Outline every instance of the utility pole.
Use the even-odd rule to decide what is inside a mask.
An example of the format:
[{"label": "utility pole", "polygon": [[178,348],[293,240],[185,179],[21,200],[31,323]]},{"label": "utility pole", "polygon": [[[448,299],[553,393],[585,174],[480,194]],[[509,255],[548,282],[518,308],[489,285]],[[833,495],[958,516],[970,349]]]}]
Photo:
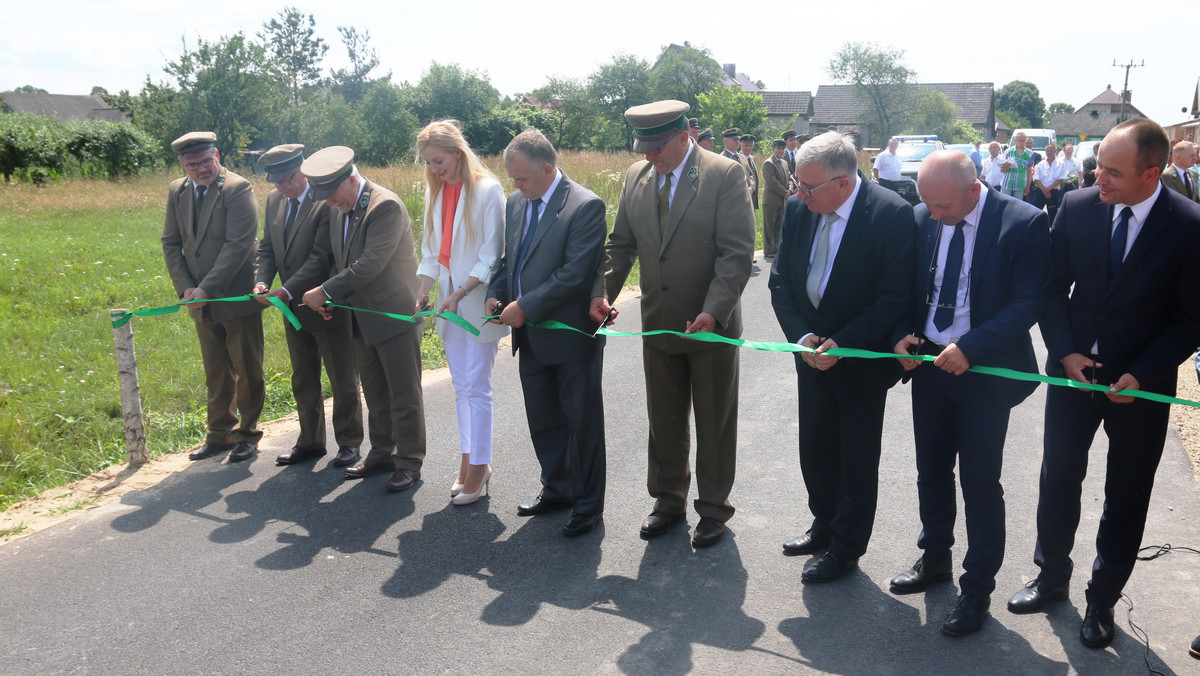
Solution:
[{"label": "utility pole", "polygon": [[1128,81],[1129,77],[1129,69],[1136,67],[1145,67],[1144,60],[1140,64],[1136,64],[1131,60],[1127,65],[1120,65],[1114,60],[1113,67],[1125,68],[1125,77],[1124,86],[1121,95],[1121,107],[1118,119],[1118,123],[1125,121],[1125,110],[1129,97]]}]

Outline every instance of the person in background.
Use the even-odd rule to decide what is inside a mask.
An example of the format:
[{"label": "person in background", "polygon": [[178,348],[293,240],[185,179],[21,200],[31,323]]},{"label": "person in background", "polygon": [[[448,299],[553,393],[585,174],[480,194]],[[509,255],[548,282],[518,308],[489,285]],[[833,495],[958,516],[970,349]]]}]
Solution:
[{"label": "person in background", "polygon": [[1034,188],[1030,202],[1039,209],[1045,208],[1052,223],[1054,219],[1062,198],[1061,185],[1065,177],[1064,165],[1058,160],[1056,146],[1052,142],[1045,147],[1046,157],[1036,165],[1034,175]]},{"label": "person in background", "polygon": [[1063,181],[1060,187],[1062,194],[1078,188],[1081,184],[1083,171],[1081,163],[1074,158],[1074,146],[1068,143],[1063,146],[1061,160],[1063,167]]},{"label": "person in background", "polygon": [[438,120],[425,127],[417,136],[417,149],[425,164],[425,210],[416,311],[430,308],[429,293],[436,279],[438,285],[439,311],[454,312],[479,328],[478,336],[449,321],[436,322],[437,333],[442,340],[454,388],[461,454],[459,472],[451,490],[453,505],[464,505],[476,502],[490,481],[493,444],[493,407],[491,379],[499,339],[508,333],[507,326],[483,322],[488,285],[499,262],[504,242],[504,194],[498,181],[471,150],[456,123]]},{"label": "person in background", "polygon": [[993,189],[999,191],[1002,185],[1004,173],[1002,167],[1003,160],[999,157],[1001,148],[1000,143],[993,141],[988,145],[989,157],[983,159],[980,178],[984,183]]}]

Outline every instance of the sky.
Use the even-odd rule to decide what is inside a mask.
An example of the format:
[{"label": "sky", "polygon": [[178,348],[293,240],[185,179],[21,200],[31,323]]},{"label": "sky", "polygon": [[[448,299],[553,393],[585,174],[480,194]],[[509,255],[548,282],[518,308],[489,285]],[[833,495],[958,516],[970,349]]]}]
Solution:
[{"label": "sky", "polygon": [[382,65],[373,75],[392,73],[392,81],[416,83],[432,61],[484,72],[503,96],[527,92],[544,84],[549,76],[584,79],[619,53],[654,61],[663,46],[673,42],[711,49],[713,57],[777,91],[811,91],[833,82],[825,70],[831,57],[845,42],[864,41],[904,51],[904,61],[922,82],[993,82],[996,89],[1013,80],[1033,81],[1047,104],[1062,101],[1078,108],[1110,86],[1120,92],[1127,71],[1112,64],[1145,64],[1128,71],[1133,105],[1163,125],[1186,120],[1200,74],[1195,25],[1177,25],[1181,4],[1149,0],[1135,4],[1103,1],[1048,6],[1022,3],[1021,29],[1014,32],[1009,15],[997,20],[996,2],[965,3],[867,0],[854,3],[794,3],[790,5],[778,2],[743,5],[698,0],[659,2],[620,0],[526,0],[520,3],[465,0],[458,3],[318,3],[305,0],[213,0],[199,5],[158,0],[42,0],[13,2],[0,5],[5,38],[0,44],[0,92],[28,84],[59,94],[88,94],[96,84],[114,93],[122,89],[139,92],[148,74],[156,82],[166,80],[162,65],[180,56],[182,38],[193,47],[199,38],[211,41],[242,31],[252,36],[286,5],[315,16],[317,34],[331,46],[324,64],[327,69],[347,66],[336,26],[345,25],[368,30]]}]

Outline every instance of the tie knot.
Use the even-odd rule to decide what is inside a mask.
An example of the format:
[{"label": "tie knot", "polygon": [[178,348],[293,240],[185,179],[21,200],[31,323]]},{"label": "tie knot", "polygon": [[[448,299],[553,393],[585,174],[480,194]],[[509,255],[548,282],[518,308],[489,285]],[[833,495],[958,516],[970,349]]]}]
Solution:
[{"label": "tie knot", "polygon": [[1131,207],[1125,206],[1122,210],[1120,214],[1120,218],[1127,220],[1132,217],[1133,213]]},{"label": "tie knot", "polygon": [[535,209],[539,207],[543,202],[544,201],[540,198],[535,198],[535,199],[531,201],[531,203]]}]

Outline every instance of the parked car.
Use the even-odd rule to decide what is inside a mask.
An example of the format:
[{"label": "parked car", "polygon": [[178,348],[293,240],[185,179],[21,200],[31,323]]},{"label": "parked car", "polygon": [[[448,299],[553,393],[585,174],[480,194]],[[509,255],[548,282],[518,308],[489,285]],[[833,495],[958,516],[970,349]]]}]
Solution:
[{"label": "parked car", "polygon": [[933,137],[934,141],[914,141],[902,142],[897,146],[896,154],[901,164],[901,175],[915,181],[921,164],[926,157],[936,151],[944,149],[945,145]]},{"label": "parked car", "polygon": [[1075,145],[1073,158],[1080,162],[1094,155],[1096,148],[1100,145],[1101,140],[1090,140],[1083,141]]},{"label": "parked car", "polygon": [[1013,131],[1012,137],[1023,132],[1027,138],[1032,139],[1034,151],[1044,155],[1046,144],[1053,143],[1057,146],[1057,138],[1055,130],[1051,129],[1030,129],[1017,129]]},{"label": "parked car", "polygon": [[969,155],[974,148],[973,144],[967,143],[962,144],[947,144],[946,149],[958,151]]}]

